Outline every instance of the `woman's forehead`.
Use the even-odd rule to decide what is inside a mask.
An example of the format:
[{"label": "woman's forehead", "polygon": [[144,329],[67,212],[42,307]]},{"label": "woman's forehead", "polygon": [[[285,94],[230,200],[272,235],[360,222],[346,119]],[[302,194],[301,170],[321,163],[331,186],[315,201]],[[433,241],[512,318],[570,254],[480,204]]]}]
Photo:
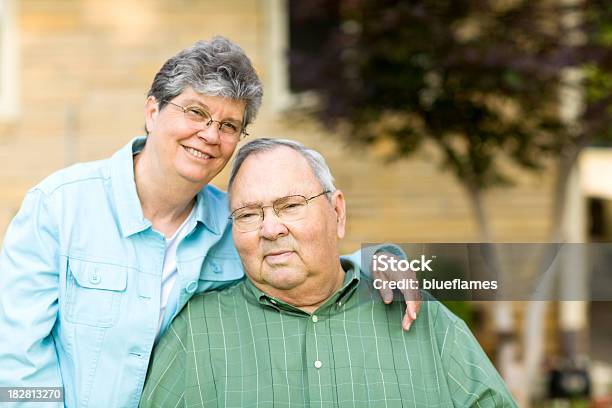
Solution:
[{"label": "woman's forehead", "polygon": [[214,107],[223,107],[234,110],[243,114],[247,103],[243,100],[239,100],[216,95],[209,95],[197,92],[190,87],[187,87],[175,98],[185,104],[189,103],[197,105],[201,105],[212,109]]}]

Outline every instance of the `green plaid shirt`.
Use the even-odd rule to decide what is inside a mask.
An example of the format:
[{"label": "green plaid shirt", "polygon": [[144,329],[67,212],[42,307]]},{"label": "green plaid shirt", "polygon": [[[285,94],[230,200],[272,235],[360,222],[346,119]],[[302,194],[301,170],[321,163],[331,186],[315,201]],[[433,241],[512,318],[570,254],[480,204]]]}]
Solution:
[{"label": "green plaid shirt", "polygon": [[141,401],[141,407],[485,407],[516,407],[504,383],[465,324],[441,304],[434,300],[424,301],[418,318],[408,333],[401,330],[404,303],[400,302],[385,306],[371,283],[354,266],[345,263],[346,276],[343,287],[311,315],[259,291],[248,279],[228,289],[194,296],[176,318],[155,349]]}]

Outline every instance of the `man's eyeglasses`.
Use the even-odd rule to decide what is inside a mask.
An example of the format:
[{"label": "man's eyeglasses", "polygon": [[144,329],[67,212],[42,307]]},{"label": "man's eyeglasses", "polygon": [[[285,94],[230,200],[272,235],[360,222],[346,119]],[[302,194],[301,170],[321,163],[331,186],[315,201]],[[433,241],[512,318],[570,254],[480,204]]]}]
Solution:
[{"label": "man's eyeglasses", "polygon": [[301,195],[292,195],[280,198],[274,201],[271,206],[252,205],[239,208],[233,211],[229,217],[236,229],[241,232],[250,232],[259,229],[263,223],[264,217],[264,208],[271,207],[279,219],[287,222],[300,220],[306,217],[307,211],[307,206],[310,201],[318,197],[331,192],[332,191],[325,191],[308,198]]},{"label": "man's eyeglasses", "polygon": [[210,113],[201,107],[197,106],[189,106],[185,107],[169,101],[165,100],[163,101],[182,110],[186,120],[196,128],[209,128],[213,123],[217,123],[220,136],[226,140],[231,141],[238,141],[242,135],[249,136],[242,124],[229,121],[218,121],[213,119]]}]

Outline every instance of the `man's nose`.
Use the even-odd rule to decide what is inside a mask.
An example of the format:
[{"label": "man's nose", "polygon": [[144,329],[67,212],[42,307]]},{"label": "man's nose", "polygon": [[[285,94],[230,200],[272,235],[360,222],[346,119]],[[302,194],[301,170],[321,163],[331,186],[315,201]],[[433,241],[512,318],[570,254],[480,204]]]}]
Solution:
[{"label": "man's nose", "polygon": [[264,215],[260,232],[262,237],[270,240],[274,240],[280,237],[288,234],[288,230],[286,226],[278,216],[271,206],[267,206],[263,208]]}]

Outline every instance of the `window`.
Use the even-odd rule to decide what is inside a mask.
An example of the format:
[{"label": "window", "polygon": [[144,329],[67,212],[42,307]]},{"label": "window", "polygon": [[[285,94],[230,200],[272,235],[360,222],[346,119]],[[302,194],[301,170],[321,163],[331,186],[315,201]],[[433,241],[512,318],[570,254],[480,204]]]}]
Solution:
[{"label": "window", "polygon": [[339,13],[340,5],[338,0],[289,0],[288,4],[289,36],[289,88],[292,93],[301,93],[312,89],[312,85],[319,80],[310,74],[318,75],[319,69],[312,69],[313,60],[310,56],[319,55],[323,52],[322,47],[332,37],[340,22],[340,17]]},{"label": "window", "polygon": [[17,0],[0,0],[0,101],[0,119],[10,118],[16,116],[18,109],[18,100],[17,96],[18,78],[18,57],[17,50],[18,42],[16,26],[16,12]]},{"label": "window", "polygon": [[266,20],[268,53],[266,60],[266,103],[275,110],[280,111],[290,106],[309,106],[317,103],[318,98],[315,93],[309,90],[309,81],[315,79],[303,74],[310,71],[303,68],[312,63],[307,55],[318,52],[322,41],[326,39],[337,24],[339,19],[338,12],[338,0],[270,0],[263,3]]}]

